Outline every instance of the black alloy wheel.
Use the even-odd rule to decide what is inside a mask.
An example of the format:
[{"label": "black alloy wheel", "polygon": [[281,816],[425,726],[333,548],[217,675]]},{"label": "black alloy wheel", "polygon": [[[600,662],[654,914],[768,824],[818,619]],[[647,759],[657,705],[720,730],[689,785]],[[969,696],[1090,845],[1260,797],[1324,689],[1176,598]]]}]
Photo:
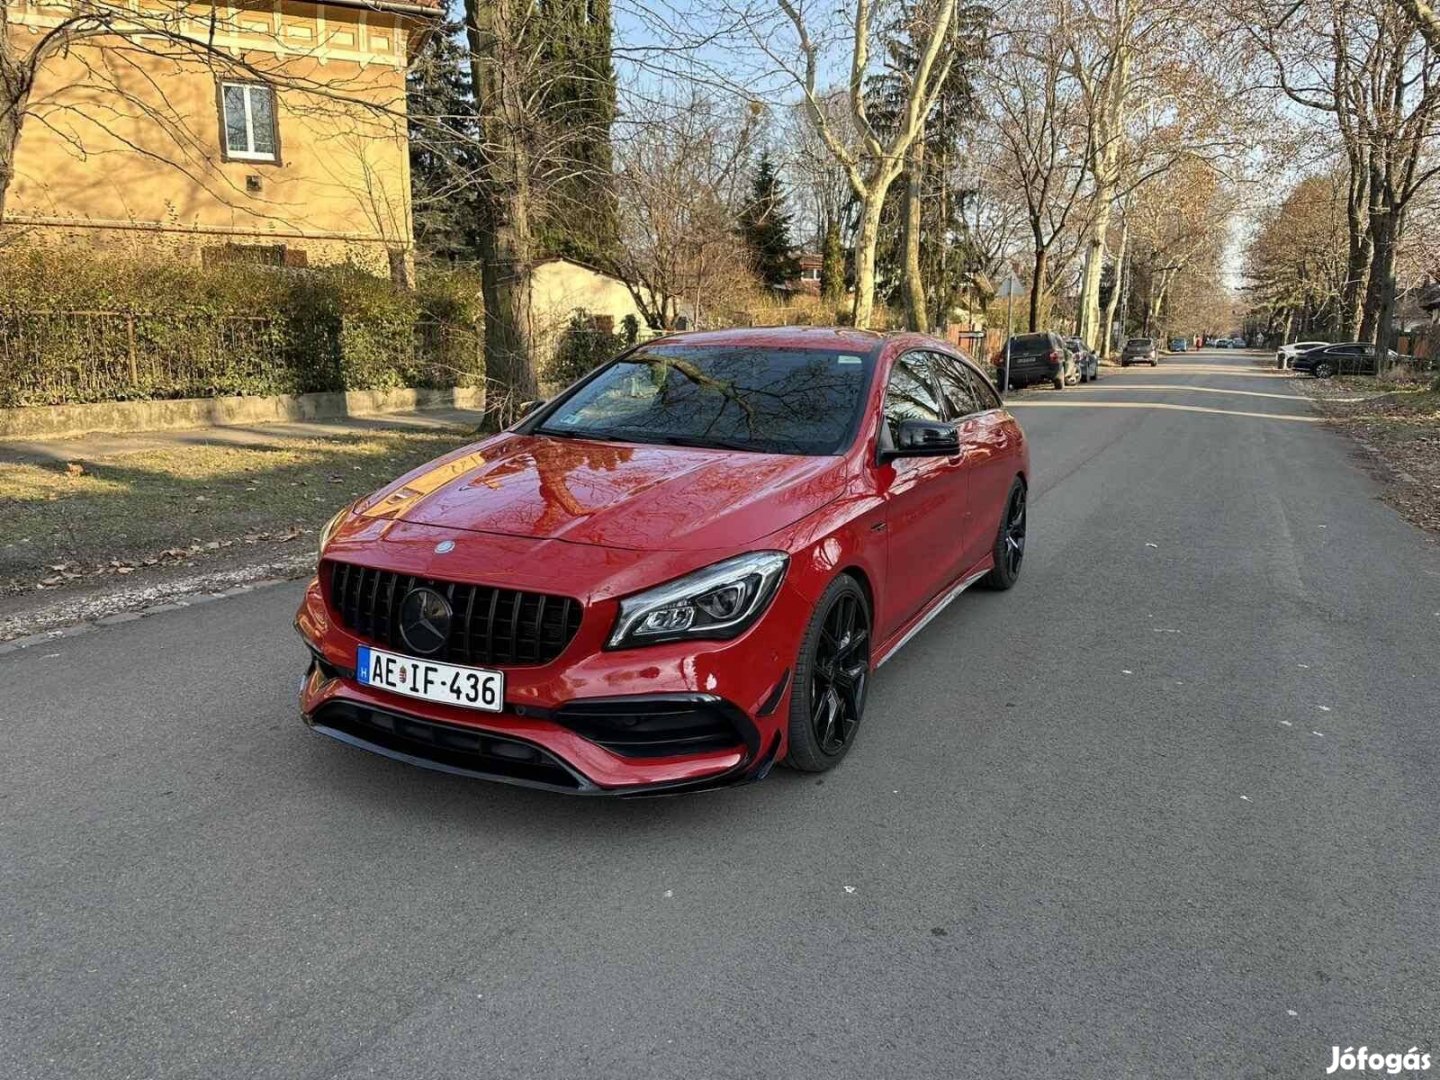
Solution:
[{"label": "black alloy wheel", "polygon": [[839,762],[851,747],[862,718],[869,681],[871,654],[871,618],[868,600],[855,579],[844,574],[831,583],[817,605],[802,643],[791,697],[788,752],[784,763],[806,773],[825,771]]},{"label": "black alloy wheel", "polygon": [[1317,360],[1310,371],[1313,377],[1320,379],[1327,379],[1333,377],[1336,373],[1337,369],[1335,363],[1329,360]]},{"label": "black alloy wheel", "polygon": [[1018,579],[1025,552],[1027,517],[1026,487],[1018,476],[1012,485],[998,531],[994,551],[994,566],[981,583],[991,589],[1003,590],[1011,588]]}]

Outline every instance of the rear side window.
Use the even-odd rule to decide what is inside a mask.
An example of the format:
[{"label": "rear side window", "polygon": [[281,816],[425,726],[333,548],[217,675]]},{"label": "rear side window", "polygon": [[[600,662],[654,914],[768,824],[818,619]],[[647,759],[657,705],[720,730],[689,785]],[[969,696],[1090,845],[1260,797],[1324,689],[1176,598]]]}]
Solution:
[{"label": "rear side window", "polygon": [[978,379],[967,364],[957,358],[942,353],[932,353],[931,364],[940,391],[948,408],[949,419],[958,419],[991,407],[979,393]]},{"label": "rear side window", "polygon": [[1040,333],[1020,335],[1011,339],[1011,349],[1012,355],[1016,353],[1035,354],[1050,352],[1054,347],[1050,335]]},{"label": "rear side window", "polygon": [[925,353],[909,353],[896,360],[885,389],[884,414],[893,439],[901,421],[915,419],[938,421],[942,419],[941,405],[932,387]]}]

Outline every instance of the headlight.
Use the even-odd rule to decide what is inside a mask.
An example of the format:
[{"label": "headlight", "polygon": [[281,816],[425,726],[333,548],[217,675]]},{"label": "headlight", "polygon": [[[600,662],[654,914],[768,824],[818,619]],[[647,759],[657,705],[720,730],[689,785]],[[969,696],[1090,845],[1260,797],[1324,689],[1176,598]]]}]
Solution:
[{"label": "headlight", "polygon": [[324,550],[332,536],[351,511],[351,505],[347,505],[339,510],[320,530],[317,555],[323,557]]},{"label": "headlight", "polygon": [[606,647],[611,649],[692,638],[730,639],[740,634],[757,619],[771,600],[788,564],[788,556],[780,552],[756,552],[728,559],[665,584],[621,600],[619,617]]}]

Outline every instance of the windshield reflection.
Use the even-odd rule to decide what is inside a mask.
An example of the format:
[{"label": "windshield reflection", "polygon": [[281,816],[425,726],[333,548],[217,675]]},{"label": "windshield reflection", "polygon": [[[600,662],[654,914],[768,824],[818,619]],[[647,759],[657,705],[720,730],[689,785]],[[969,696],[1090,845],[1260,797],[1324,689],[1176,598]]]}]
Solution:
[{"label": "windshield reflection", "polygon": [[838,453],[850,442],[857,425],[872,366],[870,356],[826,350],[749,347],[687,347],[674,345],[642,350],[615,362],[557,406],[535,433],[545,435],[688,446],[696,445],[768,453],[823,455]]}]

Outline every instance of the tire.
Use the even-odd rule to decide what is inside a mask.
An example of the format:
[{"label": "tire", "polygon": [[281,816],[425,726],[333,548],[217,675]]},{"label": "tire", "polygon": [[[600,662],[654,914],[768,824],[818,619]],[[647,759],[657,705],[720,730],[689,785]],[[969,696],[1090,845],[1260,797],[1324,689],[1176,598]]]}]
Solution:
[{"label": "tire", "polygon": [[1122,360],[1119,365],[1123,368],[1127,368],[1131,365],[1129,361]]},{"label": "tire", "polygon": [[1311,369],[1311,374],[1318,379],[1327,379],[1333,377],[1336,373],[1336,366],[1333,361],[1325,360],[1318,360]]},{"label": "tire", "polygon": [[1052,385],[1055,390],[1063,390],[1065,386],[1065,380],[1063,374],[1055,376],[1052,380]]},{"label": "tire", "polygon": [[1012,484],[1002,516],[993,550],[995,565],[980,582],[984,587],[995,590],[1007,590],[1017,582],[1024,556],[1027,515],[1027,491],[1024,483],[1018,476]]},{"label": "tire", "polygon": [[864,592],[852,576],[842,574],[831,582],[816,605],[797,654],[788,725],[788,747],[784,765],[803,772],[824,772],[839,763],[850,749],[861,722],[870,675],[871,612]]},{"label": "tire", "polygon": [[1081,385],[1087,384],[1090,380],[1090,378],[1086,371],[1082,369],[1080,375],[1079,381]]},{"label": "tire", "polygon": [[1158,359],[1153,359],[1149,361],[1150,366],[1154,367],[1158,366]]}]

